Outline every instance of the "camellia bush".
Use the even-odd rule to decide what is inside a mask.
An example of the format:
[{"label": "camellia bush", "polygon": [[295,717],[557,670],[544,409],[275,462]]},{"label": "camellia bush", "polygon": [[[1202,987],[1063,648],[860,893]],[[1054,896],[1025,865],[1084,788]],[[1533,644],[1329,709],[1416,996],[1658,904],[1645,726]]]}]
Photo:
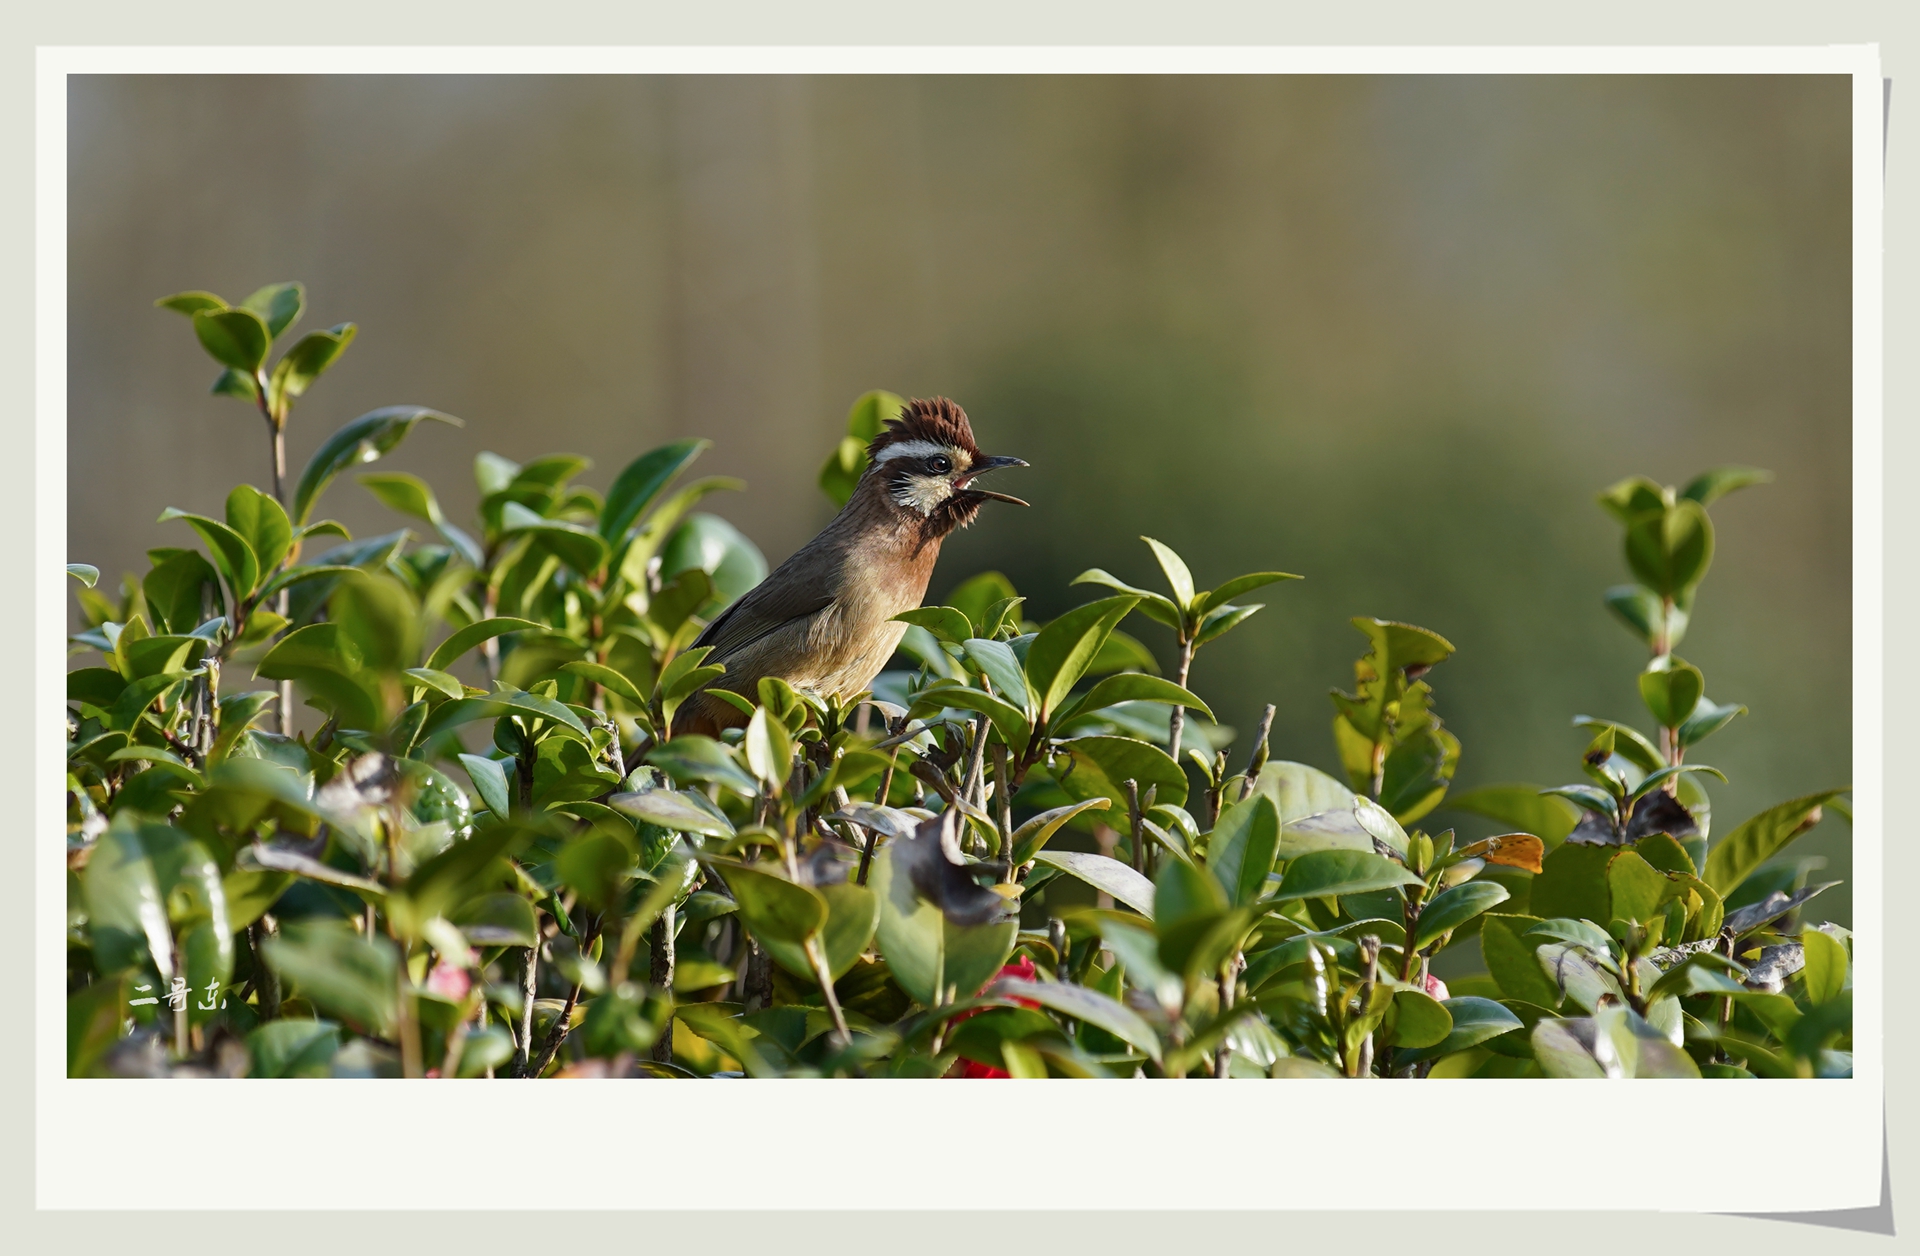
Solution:
[{"label": "camellia bush", "polygon": [[[1823,886],[1781,852],[1829,811],[1848,815],[1843,788],[1794,799],[1714,832],[1700,748],[1745,711],[1708,697],[1702,672],[1677,655],[1713,554],[1712,502],[1766,475],[1721,469],[1676,490],[1637,478],[1606,490],[1632,578],[1606,601],[1649,650],[1638,684],[1650,724],[1577,716],[1590,738],[1562,785],[1501,785],[1448,796],[1462,747],[1437,716],[1429,677],[1455,647],[1425,628],[1363,617],[1351,689],[1334,689],[1330,771],[1268,758],[1265,728],[1240,740],[1185,683],[1195,654],[1263,608],[1246,597],[1296,577],[1270,570],[1199,586],[1183,557],[1150,539],[1157,588],[1091,569],[1077,579],[1099,596],[1041,625],[1002,575],[974,575],[941,604],[908,612],[900,660],[866,695],[819,695],[769,680],[737,701],[747,725],[716,740],[676,730],[680,705],[722,674],[692,642],[706,622],[765,575],[765,561],[739,531],[694,507],[737,481],[682,478],[706,443],[684,440],[642,454],[599,491],[579,484],[584,458],[477,456],[478,518],[456,524],[418,477],[366,471],[358,484],[413,525],[365,538],[318,514],[340,477],[449,416],[413,406],[376,410],[334,432],[288,488],[283,439],[293,405],[353,341],[351,323],[274,347],[301,314],[303,289],[281,283],[234,305],[206,292],[164,298],[222,369],[213,390],[256,410],[266,429],[271,486],[165,511],[179,537],[110,595],[76,563],[80,617],[67,700],[68,1064],[70,1076],[436,1077],[1833,1077],[1851,1072],[1851,934],[1805,918]],[[842,502],[865,467],[865,444],[901,399],[861,397],[820,484]],[[1145,619],[1171,635],[1172,667],[1122,629]],[[1429,820],[1444,808],[1496,833],[1469,841]]]}]

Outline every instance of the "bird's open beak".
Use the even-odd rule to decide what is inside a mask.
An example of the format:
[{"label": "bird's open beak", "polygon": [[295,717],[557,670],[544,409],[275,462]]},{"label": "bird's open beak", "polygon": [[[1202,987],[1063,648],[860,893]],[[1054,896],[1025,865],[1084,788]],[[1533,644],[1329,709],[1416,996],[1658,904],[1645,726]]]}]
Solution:
[{"label": "bird's open beak", "polygon": [[956,480],[956,487],[969,491],[983,497],[1028,507],[1027,502],[1013,496],[971,487],[974,479],[992,470],[1009,467],[1025,467],[1031,465],[1021,458],[1006,456],[990,456],[981,458]]}]

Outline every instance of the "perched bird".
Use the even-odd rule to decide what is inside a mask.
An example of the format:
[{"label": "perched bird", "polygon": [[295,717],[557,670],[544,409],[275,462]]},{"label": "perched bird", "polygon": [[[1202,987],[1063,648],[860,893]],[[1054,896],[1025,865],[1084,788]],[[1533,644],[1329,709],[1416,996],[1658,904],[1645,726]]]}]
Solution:
[{"label": "perched bird", "polygon": [[[754,699],[760,678],[775,677],[822,697],[865,690],[894,653],[907,626],[892,617],[920,605],[945,536],[970,523],[988,499],[1027,505],[1020,499],[974,487],[976,478],[997,468],[1029,465],[1019,458],[981,454],[964,410],[947,398],[909,401],[868,445],[869,464],[846,505],[825,529],[710,623],[692,645],[713,647],[705,662],[723,664],[727,671],[710,685]],[[679,708],[672,731],[708,734],[747,723],[744,713],[704,689]]]}]

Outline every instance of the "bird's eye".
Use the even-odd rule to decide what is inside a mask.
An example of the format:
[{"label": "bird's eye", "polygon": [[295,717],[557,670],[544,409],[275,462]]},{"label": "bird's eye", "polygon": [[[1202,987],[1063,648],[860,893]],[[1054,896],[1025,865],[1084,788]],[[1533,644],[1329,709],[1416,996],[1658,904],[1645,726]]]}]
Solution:
[{"label": "bird's eye", "polygon": [[952,469],[951,459],[943,455],[935,455],[928,460],[926,465],[929,471],[935,474],[944,474]]}]

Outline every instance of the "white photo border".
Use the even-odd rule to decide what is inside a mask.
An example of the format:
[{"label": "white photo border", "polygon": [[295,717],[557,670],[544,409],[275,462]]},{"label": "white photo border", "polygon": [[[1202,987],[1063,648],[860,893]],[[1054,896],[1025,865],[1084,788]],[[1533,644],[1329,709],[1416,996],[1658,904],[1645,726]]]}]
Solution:
[{"label": "white photo border", "polygon": [[[570,1156],[565,1196],[541,1192],[538,1207],[675,1209],[1008,1208],[1211,1209],[1222,1206],[1318,1209],[1614,1209],[1774,1213],[1875,1207],[1880,1202],[1884,1071],[1883,749],[1882,84],[1878,46],[1747,48],[747,47],[39,48],[36,85],[36,483],[34,767],[36,1203],[47,1209],[412,1208],[429,1201],[492,1209],[519,1208],[521,1196],[474,1197],[465,1148],[539,1146],[554,1138],[554,1090],[456,1082],[254,1081],[247,1083],[66,1079],[64,981],[62,817],[66,525],[67,75],[76,74],[216,74],[267,64],[284,74],[873,74],[908,65],[914,74],[1810,74],[1850,76],[1853,106],[1853,656],[1855,1075],[1847,1080],[1757,1082],[1769,1103],[1743,1085],[1701,1081],[1618,1086],[1599,1081],[1457,1080],[1438,1085],[1345,1087],[1330,1081],[1221,1088],[1108,1082],[1009,1082],[1016,1090],[902,1080],[782,1080],[722,1088],[576,1082],[595,1091],[566,1099],[596,1119],[573,1130],[594,1145]],[[1024,1156],[1018,1129],[1043,1131],[1049,1189],[1040,1199],[955,1191],[967,1170]],[[1477,1168],[1512,1163],[1516,1103],[1535,1121],[1578,1132],[1577,1155],[1543,1156],[1516,1195],[1512,1173]],[[1631,1194],[1605,1189],[1607,1166],[1633,1164],[1690,1130],[1725,1152],[1685,1157],[1685,1172],[1638,1173]],[[1416,1175],[1382,1169],[1382,1130],[1427,1127],[1442,1156]],[[1116,1196],[1110,1186],[1122,1148],[1155,1164],[1153,1190]],[[1738,1149],[1762,1145],[1806,1149],[1788,1173],[1756,1173]],[[800,1175],[741,1173],[739,1134],[752,1130],[752,1162],[816,1166]],[[677,1155],[637,1164],[644,1133],[670,1125]],[[283,1133],[269,1149],[255,1122],[265,1109]],[[1500,1090],[1491,1120],[1465,1106]]]}]

